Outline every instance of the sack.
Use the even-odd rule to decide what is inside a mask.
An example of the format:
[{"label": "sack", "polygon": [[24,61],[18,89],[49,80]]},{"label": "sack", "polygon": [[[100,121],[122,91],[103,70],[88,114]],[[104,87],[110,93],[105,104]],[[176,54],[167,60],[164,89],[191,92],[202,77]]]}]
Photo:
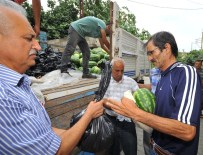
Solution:
[{"label": "sack", "polygon": [[[84,134],[79,142],[77,146],[83,151],[90,152],[94,153],[109,149],[113,143],[115,131],[114,125],[106,115],[107,114],[104,114],[99,117],[92,120],[88,126]],[[100,101],[103,97],[106,91],[110,81],[111,75],[111,66],[109,62],[106,62],[104,70],[102,70],[102,74],[98,90],[95,95],[95,99],[96,101]],[[83,110],[77,114],[72,116],[70,123],[70,127],[72,127],[84,114],[86,110],[85,108],[84,110]]]},{"label": "sack", "polygon": [[[92,120],[88,127],[87,128],[79,143],[78,142],[78,147],[82,150],[88,152],[92,152],[94,153],[102,151],[110,148],[111,144],[113,144],[114,136],[115,131],[114,126],[108,117],[104,114],[97,118]],[[74,117],[76,121],[80,119],[82,115],[80,114],[84,114],[85,110],[84,110],[77,115],[79,117]],[[75,124],[77,122],[71,122],[71,126]]]}]

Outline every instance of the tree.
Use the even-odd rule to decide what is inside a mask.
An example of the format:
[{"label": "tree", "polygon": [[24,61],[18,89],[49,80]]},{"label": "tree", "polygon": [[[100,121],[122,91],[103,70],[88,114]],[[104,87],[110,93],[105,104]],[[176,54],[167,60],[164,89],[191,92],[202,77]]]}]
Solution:
[{"label": "tree", "polygon": [[[48,35],[48,39],[55,39],[62,38],[66,37],[68,33],[68,29],[71,22],[77,20],[79,17],[79,12],[80,6],[79,8],[80,1],[78,0],[48,0],[48,7],[51,9],[45,12],[42,7],[41,14],[41,29],[42,31],[46,31]],[[84,0],[84,15],[87,16],[94,16],[103,20],[104,22],[108,22],[110,19],[110,0]],[[119,23],[120,27],[124,29],[142,40],[145,40],[149,38],[150,34],[147,30],[143,29],[142,29],[140,33],[139,30],[136,26],[136,18],[134,14],[130,13],[129,9],[126,7],[124,7],[120,10],[119,15]],[[31,5],[27,4],[29,3],[25,3],[23,4],[28,14],[28,18],[32,25],[34,25],[34,21],[32,15],[32,10]]]},{"label": "tree", "polygon": [[192,65],[193,67],[193,65],[195,61],[195,60],[199,59],[197,60],[203,60],[203,50],[194,50],[188,53],[183,52],[179,52],[178,61],[183,62],[181,63]]}]

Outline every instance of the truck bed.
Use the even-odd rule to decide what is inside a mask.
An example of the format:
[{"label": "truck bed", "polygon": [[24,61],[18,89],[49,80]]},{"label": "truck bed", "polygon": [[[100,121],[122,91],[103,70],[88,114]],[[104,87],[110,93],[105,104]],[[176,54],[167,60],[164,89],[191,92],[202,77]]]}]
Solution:
[{"label": "truck bed", "polygon": [[41,90],[45,98],[45,103],[46,101],[45,107],[51,120],[53,128],[54,127],[56,127],[65,129],[69,127],[70,117],[71,119],[72,115],[77,113],[86,108],[87,104],[94,99],[94,96],[95,92],[98,88],[100,79],[80,79],[78,83],[70,84],[66,84],[56,87],[48,89]]}]

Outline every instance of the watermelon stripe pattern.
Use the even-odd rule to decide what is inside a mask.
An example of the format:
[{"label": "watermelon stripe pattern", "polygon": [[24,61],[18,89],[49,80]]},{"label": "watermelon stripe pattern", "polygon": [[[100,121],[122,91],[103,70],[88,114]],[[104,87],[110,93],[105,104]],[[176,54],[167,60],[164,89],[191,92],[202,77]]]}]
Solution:
[{"label": "watermelon stripe pattern", "polygon": [[141,109],[147,112],[154,113],[155,107],[155,97],[153,93],[147,89],[145,88],[141,88],[137,90],[133,93],[133,96],[136,102],[136,105]]}]

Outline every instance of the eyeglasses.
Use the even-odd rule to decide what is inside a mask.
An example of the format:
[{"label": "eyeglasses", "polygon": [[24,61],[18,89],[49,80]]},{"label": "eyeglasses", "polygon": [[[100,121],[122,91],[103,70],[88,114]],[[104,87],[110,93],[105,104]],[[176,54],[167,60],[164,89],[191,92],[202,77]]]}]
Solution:
[{"label": "eyeglasses", "polygon": [[150,56],[154,54],[152,53],[156,52],[154,51],[158,49],[158,47],[154,48],[153,50],[149,51],[147,51],[147,56]]}]

